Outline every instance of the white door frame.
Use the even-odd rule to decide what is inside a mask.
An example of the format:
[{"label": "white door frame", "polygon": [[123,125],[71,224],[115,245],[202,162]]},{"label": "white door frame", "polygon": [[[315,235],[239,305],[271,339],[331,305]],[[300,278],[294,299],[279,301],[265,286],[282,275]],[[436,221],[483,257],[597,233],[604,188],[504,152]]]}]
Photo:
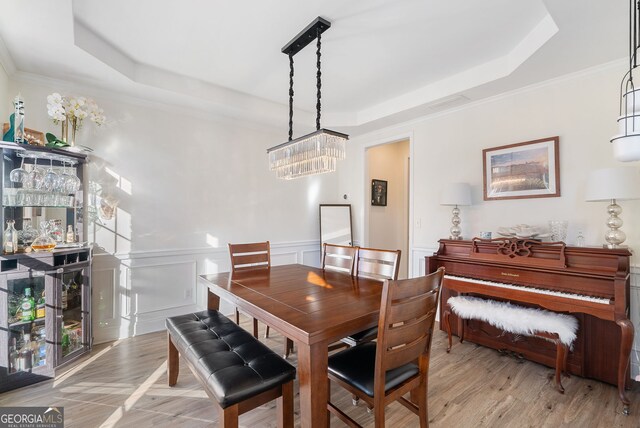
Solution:
[{"label": "white door frame", "polygon": [[408,258],[407,272],[408,278],[412,277],[413,270],[412,265],[413,262],[412,257],[414,245],[413,241],[414,233],[413,214],[414,210],[414,139],[413,132],[407,132],[367,142],[362,145],[361,153],[361,157],[363,164],[364,178],[363,176],[364,186],[363,198],[364,216],[364,235],[362,238],[363,246],[369,246],[369,209],[365,209],[370,205],[370,184],[368,181],[369,174],[366,150],[372,147],[395,143],[408,140],[409,144],[409,216],[408,222],[409,230],[408,254],[401,256]]}]

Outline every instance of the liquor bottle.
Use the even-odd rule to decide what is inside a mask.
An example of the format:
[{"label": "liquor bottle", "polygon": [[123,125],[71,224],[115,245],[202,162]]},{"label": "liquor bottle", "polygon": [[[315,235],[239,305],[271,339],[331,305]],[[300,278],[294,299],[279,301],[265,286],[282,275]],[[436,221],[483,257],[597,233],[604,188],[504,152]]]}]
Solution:
[{"label": "liquor bottle", "polygon": [[14,373],[17,371],[18,357],[18,352],[16,346],[16,337],[12,338],[12,343],[9,348],[9,373]]},{"label": "liquor bottle", "polygon": [[67,285],[63,283],[62,284],[62,295],[61,300],[62,308],[63,310],[67,310],[68,306],[68,294]]},{"label": "liquor bottle", "polygon": [[69,243],[74,243],[75,241],[75,234],[72,225],[68,225],[67,231],[66,234],[66,242]]},{"label": "liquor bottle", "polygon": [[80,293],[81,291],[79,285],[75,282],[75,278],[72,277],[68,285],[68,304],[72,307],[79,307],[81,298]]},{"label": "liquor bottle", "polygon": [[79,234],[79,230],[77,226],[75,228],[75,232],[74,241],[76,242],[80,242]]},{"label": "liquor bottle", "polygon": [[13,220],[7,220],[7,227],[3,234],[3,252],[6,254],[14,254],[17,250],[18,239],[18,235],[16,230],[14,226],[16,222]]},{"label": "liquor bottle", "polygon": [[44,318],[45,316],[45,307],[46,309],[45,300],[45,292],[43,291],[40,298],[38,300],[36,306],[36,319]]},{"label": "liquor bottle", "polygon": [[25,322],[28,321],[33,321],[35,318],[35,301],[31,294],[31,288],[25,288],[25,294],[22,300],[21,305],[22,313],[21,317],[21,321]]},{"label": "liquor bottle", "polygon": [[60,219],[54,219],[56,220],[51,220],[50,223],[51,230],[50,234],[56,243],[60,243],[64,242],[63,230],[61,226],[62,222]]},{"label": "liquor bottle", "polygon": [[23,371],[30,371],[33,366],[33,349],[29,333],[24,333],[23,338],[24,336],[24,343],[20,351],[19,356],[20,366]]},{"label": "liquor bottle", "polygon": [[33,357],[33,366],[35,367],[42,366],[46,364],[46,328],[43,326],[38,328],[34,328],[31,336],[35,339],[32,341]]}]

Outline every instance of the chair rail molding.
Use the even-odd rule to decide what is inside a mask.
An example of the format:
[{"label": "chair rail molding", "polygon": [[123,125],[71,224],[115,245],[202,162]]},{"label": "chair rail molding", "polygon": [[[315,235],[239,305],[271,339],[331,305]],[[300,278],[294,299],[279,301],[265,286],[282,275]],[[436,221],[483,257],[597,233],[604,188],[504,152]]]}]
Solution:
[{"label": "chair rail molding", "polygon": [[[100,253],[97,248],[92,265],[93,284],[92,307],[92,320],[95,344],[163,330],[166,317],[202,310],[206,307],[206,288],[199,282],[199,275],[230,271],[229,249],[209,247],[168,250],[154,250],[123,253]],[[298,263],[318,267],[320,260],[319,240],[284,242],[271,244],[272,265],[293,264]],[[233,305],[222,301],[221,312],[232,315]]]}]

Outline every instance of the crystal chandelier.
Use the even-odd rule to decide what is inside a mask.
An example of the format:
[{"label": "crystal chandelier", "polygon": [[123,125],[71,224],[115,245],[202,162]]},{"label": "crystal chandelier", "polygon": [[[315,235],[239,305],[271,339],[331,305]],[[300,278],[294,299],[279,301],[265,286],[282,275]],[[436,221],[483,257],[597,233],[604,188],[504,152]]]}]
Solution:
[{"label": "crystal chandelier", "polygon": [[614,136],[611,140],[614,153],[614,158],[619,161],[626,162],[640,160],[640,90],[635,89],[633,78],[633,73],[638,66],[637,61],[637,54],[640,47],[640,0],[629,0],[629,69],[622,79],[620,90],[620,115],[618,119],[618,123],[619,135]]},{"label": "crystal chandelier", "polygon": [[[288,55],[290,68],[289,105],[289,141],[273,147],[267,150],[270,170],[275,171],[277,178],[290,179],[336,171],[337,160],[345,159],[345,145],[348,135],[320,127],[321,105],[321,34],[331,26],[330,22],[319,16],[283,48],[282,52]],[[293,140],[293,85],[294,67],[293,56],[314,40],[317,40],[317,76],[316,131]]]}]

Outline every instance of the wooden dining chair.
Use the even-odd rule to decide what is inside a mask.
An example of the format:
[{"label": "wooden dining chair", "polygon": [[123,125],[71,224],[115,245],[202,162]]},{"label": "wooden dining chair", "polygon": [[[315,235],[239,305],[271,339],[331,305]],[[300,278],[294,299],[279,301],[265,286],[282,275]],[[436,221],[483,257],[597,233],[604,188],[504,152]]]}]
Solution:
[{"label": "wooden dining chair", "polygon": [[[359,346],[352,347],[332,355],[328,358],[328,373],[329,381],[333,381],[361,399],[374,409],[375,427],[384,427],[385,406],[392,401],[397,401],[419,416],[419,427],[428,427],[428,405],[427,394],[429,359],[434,325],[440,291],[444,274],[444,268],[440,268],[436,272],[420,278],[393,281],[385,280],[383,287],[377,342],[369,342]],[[349,426],[356,427],[361,426],[339,409],[329,400],[327,404],[328,410]],[[402,396],[411,392],[411,402]]]},{"label": "wooden dining chair", "polygon": [[[259,269],[268,269],[271,267],[270,250],[270,244],[268,240],[265,242],[238,244],[228,244],[231,261],[231,268],[233,273],[238,272]],[[253,318],[253,336],[258,339],[258,323],[257,319]],[[240,313],[237,307],[235,309],[235,318],[236,324],[240,324]],[[269,331],[269,327],[267,326],[266,336],[268,337]]]},{"label": "wooden dining chair", "polygon": [[[398,276],[401,250],[390,250],[366,248],[359,247],[356,259],[356,276],[360,278],[367,278],[382,281],[387,280],[397,280]],[[350,346],[355,346],[373,340],[377,337],[377,326],[375,326],[342,339],[340,341]]]},{"label": "wooden dining chair", "polygon": [[323,246],[321,266],[322,269],[347,273],[353,276],[357,251],[357,247],[346,246],[324,243]]}]

